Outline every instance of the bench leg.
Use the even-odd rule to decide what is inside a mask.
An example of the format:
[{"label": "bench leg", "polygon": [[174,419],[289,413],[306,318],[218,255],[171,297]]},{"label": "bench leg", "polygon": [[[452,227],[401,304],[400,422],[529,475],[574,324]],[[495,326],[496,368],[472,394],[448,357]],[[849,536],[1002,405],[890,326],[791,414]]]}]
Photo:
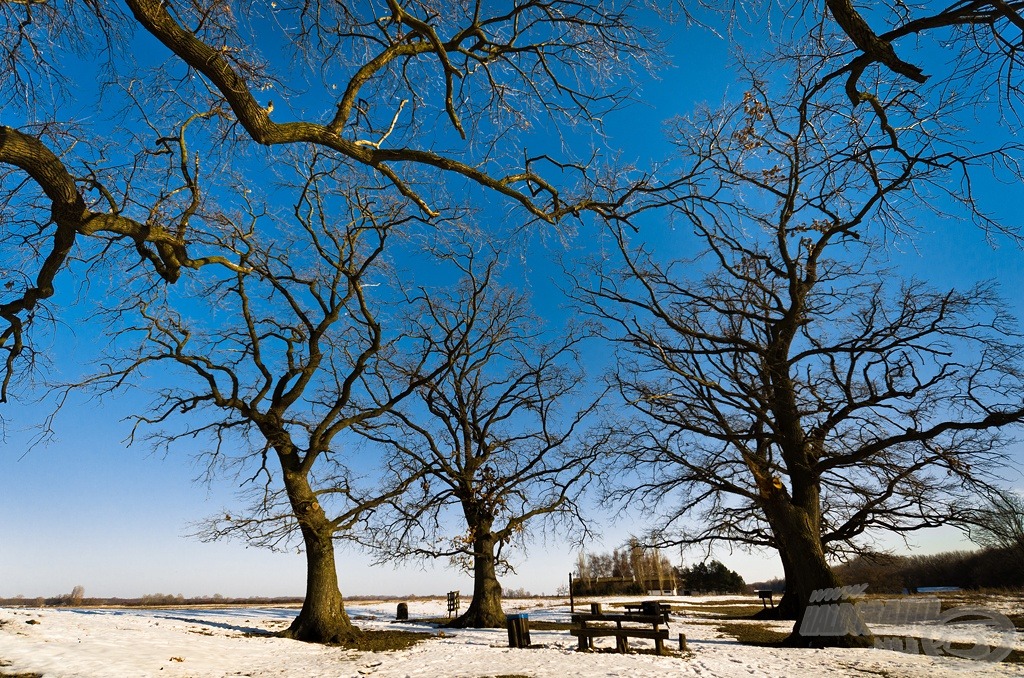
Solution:
[{"label": "bench leg", "polygon": [[663,641],[661,637],[657,637],[653,640],[655,640],[656,654],[660,656],[664,654],[663,647]]},{"label": "bench leg", "polygon": [[625,635],[616,636],[616,643],[618,652],[623,654],[628,653],[628,639]]},{"label": "bench leg", "polygon": [[578,651],[584,651],[589,649],[590,639],[584,635],[580,635],[578,639]]}]

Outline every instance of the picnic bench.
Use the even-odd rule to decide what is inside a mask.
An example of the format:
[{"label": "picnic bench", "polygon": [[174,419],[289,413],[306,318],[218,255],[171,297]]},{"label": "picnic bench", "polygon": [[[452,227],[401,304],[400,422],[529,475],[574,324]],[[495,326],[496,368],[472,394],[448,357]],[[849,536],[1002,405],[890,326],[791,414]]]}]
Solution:
[{"label": "picnic bench", "polygon": [[769,601],[774,609],[773,594],[773,590],[757,590],[756,592],[760,599],[763,605],[763,608],[767,608],[767,604]]},{"label": "picnic bench", "polygon": [[618,613],[593,612],[572,614],[572,626],[569,633],[578,638],[580,651],[593,649],[593,638],[601,636],[613,636],[616,640],[616,650],[621,653],[629,652],[628,638],[648,638],[654,640],[656,652],[660,655],[664,653],[664,642],[669,636],[669,630],[663,626],[667,623],[666,617],[660,614]]}]

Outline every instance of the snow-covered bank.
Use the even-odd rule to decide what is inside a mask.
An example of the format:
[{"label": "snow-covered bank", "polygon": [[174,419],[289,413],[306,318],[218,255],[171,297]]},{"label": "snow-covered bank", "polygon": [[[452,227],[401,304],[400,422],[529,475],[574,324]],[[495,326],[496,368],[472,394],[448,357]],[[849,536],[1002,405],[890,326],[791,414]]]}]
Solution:
[{"label": "snow-covered bank", "polygon": [[[1024,665],[937,658],[878,650],[808,650],[750,647],[721,636],[705,617],[685,616],[671,624],[673,642],[679,632],[686,634],[691,655],[662,657],[645,654],[578,653],[568,631],[531,630],[533,643],[544,647],[521,650],[508,649],[505,630],[438,630],[411,623],[393,623],[396,600],[378,603],[353,603],[348,611],[362,628],[428,631],[433,637],[403,652],[366,653],[247,634],[258,631],[285,627],[298,611],[287,608],[124,609],[0,609],[0,673],[37,672],[49,678],[107,678],[153,676],[208,678],[234,676],[268,677],[375,676],[382,678],[445,676],[478,678],[509,675],[558,678],[574,676],[727,677],[820,675],[940,678],[944,676],[1024,676]],[[532,620],[569,621],[569,606],[550,601],[507,601],[506,611],[526,610]],[[410,617],[445,617],[443,600],[410,600]],[[1019,633],[1015,647],[1024,649]],[[630,643],[644,648],[644,640]]]}]

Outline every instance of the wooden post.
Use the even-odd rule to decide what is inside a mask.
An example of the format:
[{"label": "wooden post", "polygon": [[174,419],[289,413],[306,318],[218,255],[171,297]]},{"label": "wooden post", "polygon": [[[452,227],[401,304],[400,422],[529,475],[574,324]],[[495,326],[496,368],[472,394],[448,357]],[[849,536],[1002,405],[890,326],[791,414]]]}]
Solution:
[{"label": "wooden post", "polygon": [[573,585],[573,575],[571,571],[569,574],[569,589],[570,605],[571,613],[574,613],[574,608]]},{"label": "wooden post", "polygon": [[685,634],[679,632],[678,644],[679,642],[679,650],[682,652],[688,652],[688,649]]}]

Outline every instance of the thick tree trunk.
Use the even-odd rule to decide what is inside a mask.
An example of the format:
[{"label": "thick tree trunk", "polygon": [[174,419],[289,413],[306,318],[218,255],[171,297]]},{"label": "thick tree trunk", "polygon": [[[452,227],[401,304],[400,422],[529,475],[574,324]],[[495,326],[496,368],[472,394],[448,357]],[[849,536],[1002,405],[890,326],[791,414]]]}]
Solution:
[{"label": "thick tree trunk", "polygon": [[[304,543],[307,567],[306,592],[302,609],[289,628],[280,633],[281,636],[309,642],[333,644],[348,644],[359,635],[360,631],[353,626],[345,611],[343,601],[338,582],[333,539],[334,527],[317,501],[305,475],[286,468],[284,475],[286,489],[295,515],[299,523]],[[288,460],[282,458],[282,465],[286,465]]]},{"label": "thick tree trunk", "polygon": [[487,530],[480,528],[473,532],[477,535],[474,541],[474,587],[472,600],[466,612],[451,622],[449,626],[457,628],[501,628],[505,626],[505,617],[501,602],[501,587],[496,577],[495,562],[495,545],[493,535]]},{"label": "thick tree trunk", "polygon": [[[843,618],[850,623],[836,623],[837,616],[832,616],[828,623],[821,622],[805,624],[805,616],[812,605],[812,594],[817,592],[815,604],[836,605],[845,602],[836,598],[835,592],[840,589],[839,581],[826,560],[816,522],[807,518],[806,514],[797,507],[790,506],[785,517],[771,522],[780,553],[783,557],[786,576],[786,596],[791,598],[786,611],[795,610],[795,622],[792,634],[786,640],[786,644],[804,647],[868,647],[873,645],[873,637],[862,633],[864,629],[855,618]],[[855,614],[851,604],[843,613]]]}]

